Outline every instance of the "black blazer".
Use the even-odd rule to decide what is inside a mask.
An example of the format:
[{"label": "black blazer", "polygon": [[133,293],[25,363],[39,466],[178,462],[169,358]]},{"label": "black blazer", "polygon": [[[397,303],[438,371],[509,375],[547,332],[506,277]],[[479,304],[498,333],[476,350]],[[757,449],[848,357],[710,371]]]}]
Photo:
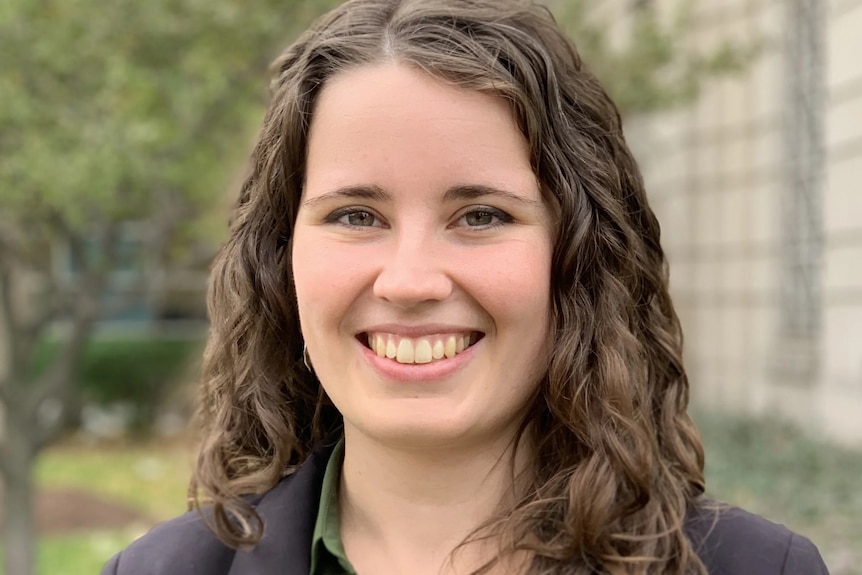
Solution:
[{"label": "black blazer", "polygon": [[[261,542],[252,551],[236,551],[223,545],[201,522],[196,512],[190,512],[156,527],[111,559],[101,572],[105,575],[308,575],[312,534],[317,512],[323,475],[330,453],[329,449],[316,451],[296,473],[286,478],[256,501],[256,508],[266,527]],[[690,513],[686,520],[686,531],[711,575],[828,575],[827,569],[814,545],[807,539],[760,517],[736,508],[727,508],[717,518],[712,510]]]}]

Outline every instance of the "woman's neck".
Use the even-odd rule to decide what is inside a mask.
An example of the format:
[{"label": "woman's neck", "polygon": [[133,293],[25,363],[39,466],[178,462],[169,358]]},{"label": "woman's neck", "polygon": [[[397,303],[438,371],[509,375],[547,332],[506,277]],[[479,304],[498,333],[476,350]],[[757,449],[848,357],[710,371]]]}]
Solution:
[{"label": "woman's neck", "polygon": [[514,479],[524,475],[529,459],[524,440],[516,451],[514,434],[493,441],[455,448],[447,446],[412,448],[387,444],[370,438],[355,429],[345,428],[346,449],[340,489],[341,532],[347,554],[360,573],[441,573],[470,571],[492,556],[496,540],[466,546],[452,557],[454,570],[447,567],[451,552],[480,526],[500,510],[513,504],[520,495]]}]

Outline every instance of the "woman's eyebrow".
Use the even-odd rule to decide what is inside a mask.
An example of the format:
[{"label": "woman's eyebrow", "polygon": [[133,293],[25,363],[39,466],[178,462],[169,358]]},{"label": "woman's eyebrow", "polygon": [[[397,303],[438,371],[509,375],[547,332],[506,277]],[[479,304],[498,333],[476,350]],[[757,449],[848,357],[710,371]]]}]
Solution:
[{"label": "woman's eyebrow", "polygon": [[[492,197],[512,201],[529,206],[539,206],[540,202],[517,193],[482,184],[467,184],[452,186],[446,191],[443,198],[445,202],[475,200],[487,197]],[[336,200],[368,200],[386,203],[393,201],[393,196],[382,188],[375,185],[356,185],[344,187],[304,200],[303,205],[308,208],[312,208],[320,204]]]},{"label": "woman's eyebrow", "polygon": [[387,202],[392,200],[392,196],[387,192],[378,186],[372,185],[358,185],[356,186],[348,186],[304,200],[303,205],[306,207],[311,208],[320,204],[335,200],[353,199],[370,200],[381,202]]},{"label": "woman's eyebrow", "polygon": [[474,200],[483,198],[489,196],[512,201],[530,206],[538,206],[541,202],[520,194],[490,186],[478,184],[470,184],[466,185],[459,185],[449,188],[444,195],[444,201],[455,201]]}]

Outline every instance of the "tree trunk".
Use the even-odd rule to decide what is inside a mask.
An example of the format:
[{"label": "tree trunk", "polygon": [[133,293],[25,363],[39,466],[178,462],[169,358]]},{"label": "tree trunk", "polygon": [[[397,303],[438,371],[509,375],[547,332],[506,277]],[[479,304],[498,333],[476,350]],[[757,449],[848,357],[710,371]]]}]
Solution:
[{"label": "tree trunk", "polygon": [[6,441],[7,449],[4,463],[3,532],[5,575],[34,575],[36,538],[35,525],[33,476],[35,461],[35,457],[26,435],[10,421],[13,417],[7,418]]},{"label": "tree trunk", "polygon": [[[5,411],[5,428],[2,434],[0,461],[4,484],[4,509],[3,526],[5,575],[34,575],[36,543],[34,485],[34,470],[37,454],[61,431],[65,413],[69,407],[70,399],[74,397],[75,371],[92,328],[94,315],[85,313],[75,321],[68,337],[44,374],[35,381],[27,382],[26,374],[15,374],[0,383]],[[49,397],[60,401],[62,409],[58,417],[50,421],[40,421],[38,414],[40,405]],[[12,365],[26,366],[31,358],[23,358]],[[100,285],[93,292],[99,293]]]}]

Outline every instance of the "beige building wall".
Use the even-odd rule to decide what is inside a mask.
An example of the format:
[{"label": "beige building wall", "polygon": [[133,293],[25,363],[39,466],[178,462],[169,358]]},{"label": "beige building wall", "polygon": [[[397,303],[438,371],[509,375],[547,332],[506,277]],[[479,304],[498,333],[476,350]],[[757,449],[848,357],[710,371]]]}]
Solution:
[{"label": "beige building wall", "polygon": [[[697,104],[669,113],[630,120],[627,133],[643,170],[652,204],[663,226],[663,243],[670,258],[672,289],[686,334],[686,359],[696,404],[748,413],[780,415],[845,442],[862,445],[862,167],[862,3],[858,0],[831,0],[822,13],[823,96],[823,185],[807,214],[822,222],[822,242],[809,242],[822,265],[813,280],[812,304],[820,321],[811,345],[798,341],[782,330],[790,313],[781,303],[783,291],[800,286],[786,271],[788,219],[783,215],[789,203],[788,162],[794,161],[788,153],[788,93],[787,33],[795,0],[698,0],[689,41],[694,46],[710,46],[727,39],[763,39],[767,47],[747,72],[709,83]],[[661,7],[675,4],[677,0],[656,0]]]}]

